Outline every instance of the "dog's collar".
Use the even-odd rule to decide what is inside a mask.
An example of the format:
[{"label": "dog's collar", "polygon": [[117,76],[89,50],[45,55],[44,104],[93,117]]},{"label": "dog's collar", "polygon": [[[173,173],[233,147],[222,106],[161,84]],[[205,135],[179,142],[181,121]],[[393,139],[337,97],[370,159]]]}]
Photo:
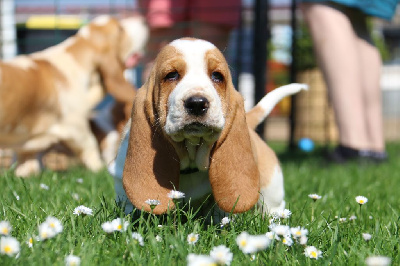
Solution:
[{"label": "dog's collar", "polygon": [[186,174],[190,174],[198,172],[200,170],[197,168],[185,168],[187,169],[180,170],[180,174],[184,175]]}]

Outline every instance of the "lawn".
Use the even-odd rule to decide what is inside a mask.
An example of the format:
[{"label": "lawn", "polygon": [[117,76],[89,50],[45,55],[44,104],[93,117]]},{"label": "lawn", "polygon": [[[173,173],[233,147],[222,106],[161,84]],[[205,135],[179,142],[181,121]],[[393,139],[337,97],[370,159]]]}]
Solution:
[{"label": "lawn", "polygon": [[[66,256],[72,254],[80,257],[82,265],[186,265],[188,253],[209,255],[212,248],[224,244],[233,254],[232,265],[364,265],[367,257],[379,255],[390,257],[394,266],[400,263],[400,240],[399,236],[400,188],[400,143],[388,143],[389,162],[379,165],[356,162],[344,165],[328,165],[322,160],[320,150],[307,154],[299,152],[287,153],[283,145],[273,145],[281,160],[285,177],[286,207],[292,214],[287,218],[276,219],[274,223],[294,227],[301,226],[308,230],[307,246],[313,246],[322,251],[322,257],[317,260],[304,256],[305,247],[296,240],[290,247],[281,240],[273,240],[266,249],[252,254],[245,254],[238,246],[236,240],[240,233],[245,231],[252,235],[265,235],[270,230],[271,217],[262,217],[257,211],[231,216],[231,222],[223,227],[219,224],[212,225],[205,223],[203,219],[194,219],[192,212],[181,210],[169,213],[161,223],[160,217],[145,214],[135,220],[124,216],[114,202],[113,180],[105,171],[95,174],[81,168],[76,168],[66,172],[55,172],[47,171],[35,178],[25,179],[16,178],[8,171],[2,173],[0,179],[0,221],[8,221],[12,227],[10,235],[20,242],[20,253],[16,256],[0,255],[0,265],[64,265]],[[56,217],[62,224],[62,231],[53,237],[38,241],[38,227],[50,216]],[[129,224],[126,231],[107,233],[103,230],[102,224],[122,216]],[[93,215],[74,215],[74,209],[80,205],[93,209]],[[356,203],[355,196],[364,195],[369,201],[363,205]],[[189,245],[187,238],[190,233],[198,234],[198,241]],[[133,232],[138,232],[143,238],[143,243],[131,237]],[[314,201],[307,195],[315,193],[322,198]],[[371,237],[370,241],[364,240],[363,233],[369,233]],[[26,243],[31,237],[33,242],[31,247]]]}]

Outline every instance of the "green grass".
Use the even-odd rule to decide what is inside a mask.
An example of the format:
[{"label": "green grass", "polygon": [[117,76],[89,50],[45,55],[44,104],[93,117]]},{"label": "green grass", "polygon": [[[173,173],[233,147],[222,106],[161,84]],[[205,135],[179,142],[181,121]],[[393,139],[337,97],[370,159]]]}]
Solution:
[{"label": "green grass", "polygon": [[[188,253],[208,254],[213,247],[223,244],[230,248],[233,255],[232,265],[363,265],[366,258],[373,255],[382,255],[390,257],[394,266],[400,263],[399,249],[400,175],[400,144],[387,144],[390,161],[381,165],[353,163],[342,166],[324,164],[319,151],[309,154],[299,153],[284,153],[284,145],[273,145],[281,160],[285,177],[286,207],[292,211],[291,217],[281,222],[293,227],[301,225],[309,230],[308,245],[312,245],[323,251],[323,257],[317,261],[304,257],[304,246],[296,244],[288,248],[278,241],[264,251],[257,253],[254,260],[241,252],[236,244],[236,238],[243,230],[253,234],[265,234],[268,230],[269,220],[254,211],[236,216],[234,221],[227,228],[221,229],[219,225],[207,225],[203,219],[193,219],[193,215],[182,210],[179,214],[186,217],[188,221],[184,223],[174,220],[174,215],[166,216],[161,228],[159,217],[143,216],[131,222],[127,232],[107,234],[101,229],[101,224],[123,215],[115,204],[112,178],[105,172],[94,174],[79,167],[63,173],[47,171],[35,178],[27,179],[15,178],[11,172],[3,172],[0,177],[0,221],[5,220],[9,221],[14,229],[11,233],[21,244],[21,252],[17,259],[0,254],[0,265],[63,265],[65,257],[70,254],[80,256],[83,265],[185,265]],[[34,241],[33,247],[29,248],[26,243],[29,237],[38,235],[38,225],[49,216],[54,216],[61,220],[64,227],[63,232],[55,237],[44,241]],[[75,216],[72,211],[81,204],[93,209],[94,216]],[[129,237],[133,231],[141,233],[144,239],[144,247],[140,246]],[[191,232],[199,233],[199,241],[193,245],[188,244],[186,238]],[[354,198],[360,194],[368,198],[368,202],[360,209]],[[315,192],[323,197],[314,203],[307,195]],[[373,238],[367,242],[361,237],[364,232],[370,233]],[[40,183],[48,185],[50,190],[40,189]],[[352,221],[347,220],[352,214],[358,217]],[[79,201],[73,198],[73,193],[78,193]],[[163,238],[161,242],[156,241],[157,234]],[[347,218],[346,222],[340,222],[338,218]],[[78,178],[83,178],[83,183],[76,182]],[[314,220],[310,219],[314,207]],[[15,194],[21,198],[17,200]]]}]

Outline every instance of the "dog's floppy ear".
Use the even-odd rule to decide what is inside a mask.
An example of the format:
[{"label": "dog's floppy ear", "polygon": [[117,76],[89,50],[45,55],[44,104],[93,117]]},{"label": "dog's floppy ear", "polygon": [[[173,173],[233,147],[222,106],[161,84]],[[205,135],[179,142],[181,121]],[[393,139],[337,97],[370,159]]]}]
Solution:
[{"label": "dog's floppy ear", "polygon": [[164,135],[161,129],[157,124],[153,109],[152,90],[154,83],[149,80],[138,92],[134,102],[131,118],[132,120],[130,131],[129,144],[123,174],[123,185],[129,199],[136,208],[151,211],[150,206],[144,202],[149,199],[154,199],[159,200],[161,204],[154,208],[153,213],[158,214],[165,213],[169,208],[173,208],[173,202],[168,198],[167,194],[171,190],[179,187],[179,159],[173,147]]},{"label": "dog's floppy ear", "polygon": [[213,192],[214,197],[219,207],[226,212],[234,211],[235,212],[243,212],[252,208],[257,202],[259,195],[259,173],[253,153],[248,129],[245,118],[245,113],[242,98],[238,92],[232,89],[229,110],[225,126],[221,134],[212,151],[209,172],[209,177]]},{"label": "dog's floppy ear", "polygon": [[135,96],[135,90],[133,86],[126,80],[123,74],[125,69],[121,62],[118,61],[117,54],[112,52],[103,55],[99,62],[99,71],[103,81],[106,91],[116,99],[116,101],[126,103],[131,103]]}]

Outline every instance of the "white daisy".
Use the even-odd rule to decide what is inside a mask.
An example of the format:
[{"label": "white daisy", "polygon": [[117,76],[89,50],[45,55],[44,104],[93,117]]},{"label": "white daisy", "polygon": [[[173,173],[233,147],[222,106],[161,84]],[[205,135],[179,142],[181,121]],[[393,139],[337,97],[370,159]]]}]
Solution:
[{"label": "white daisy", "polygon": [[12,226],[11,226],[10,222],[6,221],[0,221],[0,235],[3,235],[8,236],[12,230]]},{"label": "white daisy", "polygon": [[258,251],[263,250],[267,248],[271,242],[269,238],[265,235],[250,235],[246,232],[242,232],[236,239],[236,242],[239,248],[243,253],[247,254],[254,253]]},{"label": "white daisy", "polygon": [[185,194],[182,192],[174,190],[172,190],[168,193],[168,197],[172,199],[180,199],[185,197]]},{"label": "white daisy", "polygon": [[151,206],[156,206],[160,204],[160,201],[158,200],[153,199],[149,199],[145,201],[145,203]]},{"label": "white daisy", "polygon": [[317,259],[322,257],[322,251],[319,250],[313,246],[307,246],[304,251],[304,255],[307,257],[314,259]]},{"label": "white daisy", "polygon": [[39,225],[39,239],[43,241],[44,240],[54,237],[56,234],[54,230],[46,223],[43,223]]},{"label": "white daisy", "polygon": [[308,240],[308,237],[306,236],[301,236],[299,240],[299,244],[304,245],[306,245]]},{"label": "white daisy", "polygon": [[358,219],[357,218],[357,216],[353,215],[349,217],[349,219],[350,221]]},{"label": "white daisy", "polygon": [[61,233],[63,231],[63,227],[59,219],[58,219],[54,217],[50,216],[46,218],[45,223],[47,223],[50,228],[57,234]]},{"label": "white daisy", "polygon": [[12,256],[18,254],[20,251],[20,244],[17,240],[16,238],[9,236],[4,236],[0,238],[0,254],[5,254],[11,257]]},{"label": "white daisy", "polygon": [[387,266],[391,264],[391,258],[384,256],[371,256],[366,259],[366,262],[367,266]]},{"label": "white daisy", "polygon": [[286,209],[282,210],[281,211],[276,213],[277,217],[280,218],[286,219],[290,217],[292,213],[290,210]]},{"label": "white daisy", "polygon": [[308,234],[308,230],[302,227],[298,226],[296,227],[294,227],[290,228],[291,236],[292,234],[293,238],[300,238],[302,236],[307,236]]},{"label": "white daisy", "polygon": [[78,215],[78,216],[82,214],[83,215],[93,215],[93,210],[85,206],[81,205],[77,207],[76,207],[73,212],[74,215]]},{"label": "white daisy", "polygon": [[347,219],[343,217],[344,218],[339,218],[339,222],[343,223],[347,221]]},{"label": "white daisy", "polygon": [[368,199],[366,197],[362,196],[357,196],[355,199],[357,203],[360,203],[358,204],[363,205],[368,202]]},{"label": "white daisy", "polygon": [[275,226],[271,229],[276,235],[280,237],[281,236],[286,237],[284,236],[290,235],[290,227],[286,225],[277,225]]},{"label": "white daisy", "polygon": [[221,224],[222,227],[225,226],[230,223],[230,221],[229,217],[224,217],[223,219],[222,217]]},{"label": "white daisy", "polygon": [[103,230],[107,233],[111,233],[114,232],[114,228],[112,222],[106,222],[101,225],[101,226]]},{"label": "white daisy", "polygon": [[321,196],[317,194],[309,194],[308,197],[309,197],[315,201],[322,198],[321,197]]},{"label": "white daisy", "polygon": [[187,257],[187,266],[214,266],[214,265],[216,266],[217,264],[212,257],[205,255],[199,255],[190,253]]},{"label": "white daisy", "polygon": [[187,240],[190,245],[191,245],[195,244],[198,240],[199,239],[199,235],[197,234],[191,233],[187,236]]},{"label": "white daisy", "polygon": [[162,241],[162,237],[158,235],[155,237],[155,238],[157,242],[161,242]]},{"label": "white daisy", "polygon": [[116,231],[126,231],[127,227],[129,226],[129,222],[128,221],[124,221],[124,220],[120,218],[117,218],[111,221],[113,230]]},{"label": "white daisy", "polygon": [[68,255],[67,257],[66,255],[65,261],[65,265],[68,266],[79,266],[81,261],[81,260],[78,256],[72,255]]},{"label": "white daisy", "polygon": [[141,246],[144,246],[144,243],[143,238],[141,234],[137,232],[133,232],[132,235],[132,239],[136,242]]},{"label": "white daisy", "polygon": [[286,245],[287,246],[292,246],[293,244],[293,239],[289,236],[284,236],[282,240],[282,243]]},{"label": "white daisy", "polygon": [[30,249],[31,248],[33,247],[33,239],[31,236],[26,243]]},{"label": "white daisy", "polygon": [[78,183],[82,184],[83,183],[83,179],[81,178],[79,178],[75,181]]},{"label": "white daisy", "polygon": [[232,252],[231,253],[229,248],[223,245],[218,245],[220,246],[215,247],[210,251],[210,255],[218,264],[223,265],[230,265],[232,261],[233,257],[233,253]]},{"label": "white daisy", "polygon": [[270,239],[270,241],[275,240],[280,240],[280,238],[274,233],[276,232],[271,231],[269,232],[268,232],[265,234],[268,239]]},{"label": "white daisy", "polygon": [[372,237],[372,235],[368,233],[362,233],[362,236],[365,241],[369,241]]},{"label": "white daisy", "polygon": [[49,188],[46,184],[42,183],[40,184],[40,188],[45,190],[49,190]]}]

